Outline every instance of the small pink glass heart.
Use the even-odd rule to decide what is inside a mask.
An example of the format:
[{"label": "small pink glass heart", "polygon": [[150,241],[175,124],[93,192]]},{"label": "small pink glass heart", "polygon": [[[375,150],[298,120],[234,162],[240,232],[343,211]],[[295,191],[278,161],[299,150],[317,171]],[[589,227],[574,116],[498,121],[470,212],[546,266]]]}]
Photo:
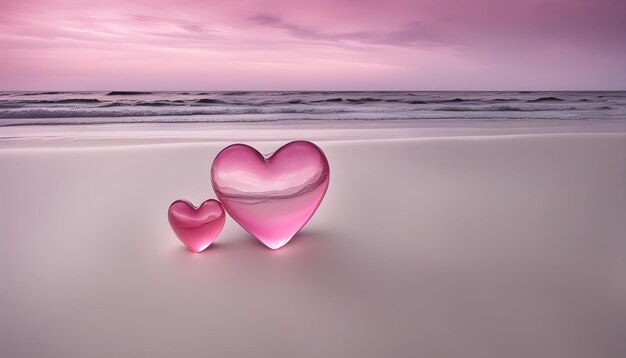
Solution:
[{"label": "small pink glass heart", "polygon": [[223,204],[227,212],[247,231],[271,249],[278,249],[287,243],[308,222],[319,206],[328,188],[330,173],[329,164],[322,150],[312,143],[304,141],[295,141],[285,145],[272,154],[265,157],[252,147],[242,144],[234,144],[222,150],[215,159],[212,166],[211,175],[213,188],[218,198]]},{"label": "small pink glass heart", "polygon": [[223,228],[225,221],[225,213],[221,204],[213,198],[204,202],[197,208],[185,200],[178,200],[171,204],[168,211],[168,218],[171,226],[177,237],[193,252],[200,252],[206,249],[217,237]]}]

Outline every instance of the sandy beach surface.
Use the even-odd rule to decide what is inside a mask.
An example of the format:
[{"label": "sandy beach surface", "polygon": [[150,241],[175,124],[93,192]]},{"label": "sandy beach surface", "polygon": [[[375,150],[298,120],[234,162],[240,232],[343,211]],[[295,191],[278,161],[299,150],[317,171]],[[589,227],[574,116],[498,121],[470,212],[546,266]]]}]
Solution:
[{"label": "sandy beach surface", "polygon": [[[153,135],[146,141],[101,127],[53,129],[65,133],[52,139],[34,133],[52,133],[40,128],[4,128],[0,152],[0,357],[21,357],[515,357],[620,358],[626,356],[626,131],[499,130],[495,133],[447,131],[429,135],[427,130],[352,132],[298,130],[209,136]],[[222,147],[241,140],[269,154],[290,139],[313,139],[326,153],[331,165],[330,190],[315,216],[291,242],[276,252],[263,247],[230,218],[216,243],[203,253],[193,255],[176,239],[166,220],[169,203],[183,197],[197,204],[213,196],[209,174],[211,162]]]}]

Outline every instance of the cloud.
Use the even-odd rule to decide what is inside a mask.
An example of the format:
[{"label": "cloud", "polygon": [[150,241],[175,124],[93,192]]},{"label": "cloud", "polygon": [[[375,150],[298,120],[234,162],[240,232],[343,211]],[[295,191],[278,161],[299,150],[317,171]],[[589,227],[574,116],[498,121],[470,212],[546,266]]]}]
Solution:
[{"label": "cloud", "polygon": [[313,29],[289,23],[276,16],[266,15],[263,14],[250,17],[247,19],[252,23],[264,27],[284,30],[296,37],[304,39],[321,40],[326,40],[331,37]]},{"label": "cloud", "polygon": [[343,42],[347,41],[369,45],[401,46],[404,47],[416,47],[431,46],[439,44],[445,44],[444,38],[433,29],[420,22],[415,22],[402,26],[397,30],[373,32],[369,31],[336,32],[328,31],[322,31],[312,27],[300,26],[284,20],[280,17],[266,14],[260,14],[247,18],[253,24],[262,27],[280,30],[285,32],[295,38],[302,40],[324,41],[329,42]]},{"label": "cloud", "polygon": [[52,86],[56,80],[68,85],[75,79],[93,83],[92,88],[111,81],[116,72],[120,82],[160,84],[166,88],[180,80],[180,73],[198,69],[198,75],[189,74],[187,81],[204,81],[208,83],[234,83],[233,77],[260,88],[280,77],[285,83],[297,78],[296,88],[306,88],[313,83],[341,82],[344,89],[353,86],[408,88],[419,86],[455,88],[515,87],[516,83],[527,88],[530,77],[543,86],[547,80],[555,88],[623,86],[626,81],[626,29],[626,2],[622,0],[474,0],[389,0],[384,2],[372,0],[297,0],[278,2],[271,0],[242,0],[234,2],[203,0],[110,0],[106,2],[86,2],[82,0],[0,0],[0,77],[4,88],[37,84]]}]

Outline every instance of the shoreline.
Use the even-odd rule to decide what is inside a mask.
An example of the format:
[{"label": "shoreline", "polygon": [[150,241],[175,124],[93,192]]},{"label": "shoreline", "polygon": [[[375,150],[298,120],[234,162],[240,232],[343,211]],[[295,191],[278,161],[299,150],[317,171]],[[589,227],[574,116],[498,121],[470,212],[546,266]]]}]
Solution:
[{"label": "shoreline", "polygon": [[295,122],[265,123],[175,123],[64,125],[33,125],[0,127],[0,150],[20,148],[100,147],[193,143],[253,141],[289,141],[298,139],[313,141],[370,141],[404,139],[470,137],[487,137],[579,134],[626,134],[626,121],[619,120],[595,121],[523,121],[473,122],[464,124],[457,121],[449,123],[439,121],[435,122],[395,120],[393,121],[357,122],[346,122],[336,121],[320,123],[299,123]]}]

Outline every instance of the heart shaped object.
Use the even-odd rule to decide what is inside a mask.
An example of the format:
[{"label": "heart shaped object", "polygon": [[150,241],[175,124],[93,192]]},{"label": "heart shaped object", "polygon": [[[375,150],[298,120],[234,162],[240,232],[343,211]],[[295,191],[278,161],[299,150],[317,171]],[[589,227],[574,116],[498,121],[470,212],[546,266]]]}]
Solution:
[{"label": "heart shaped object", "polygon": [[247,231],[271,249],[278,249],[284,245],[308,222],[319,206],[328,188],[330,173],[329,164],[322,150],[314,144],[306,141],[295,141],[285,145],[272,154],[264,156],[252,147],[242,144],[234,144],[222,150],[214,160],[211,171],[213,189],[229,214]]},{"label": "heart shaped object", "polygon": [[168,210],[168,218],[171,226],[177,237],[193,252],[200,252],[206,249],[217,237],[223,228],[225,221],[225,212],[220,202],[210,199],[202,203],[199,207],[195,207],[189,202],[185,200],[178,200],[171,204]]}]

